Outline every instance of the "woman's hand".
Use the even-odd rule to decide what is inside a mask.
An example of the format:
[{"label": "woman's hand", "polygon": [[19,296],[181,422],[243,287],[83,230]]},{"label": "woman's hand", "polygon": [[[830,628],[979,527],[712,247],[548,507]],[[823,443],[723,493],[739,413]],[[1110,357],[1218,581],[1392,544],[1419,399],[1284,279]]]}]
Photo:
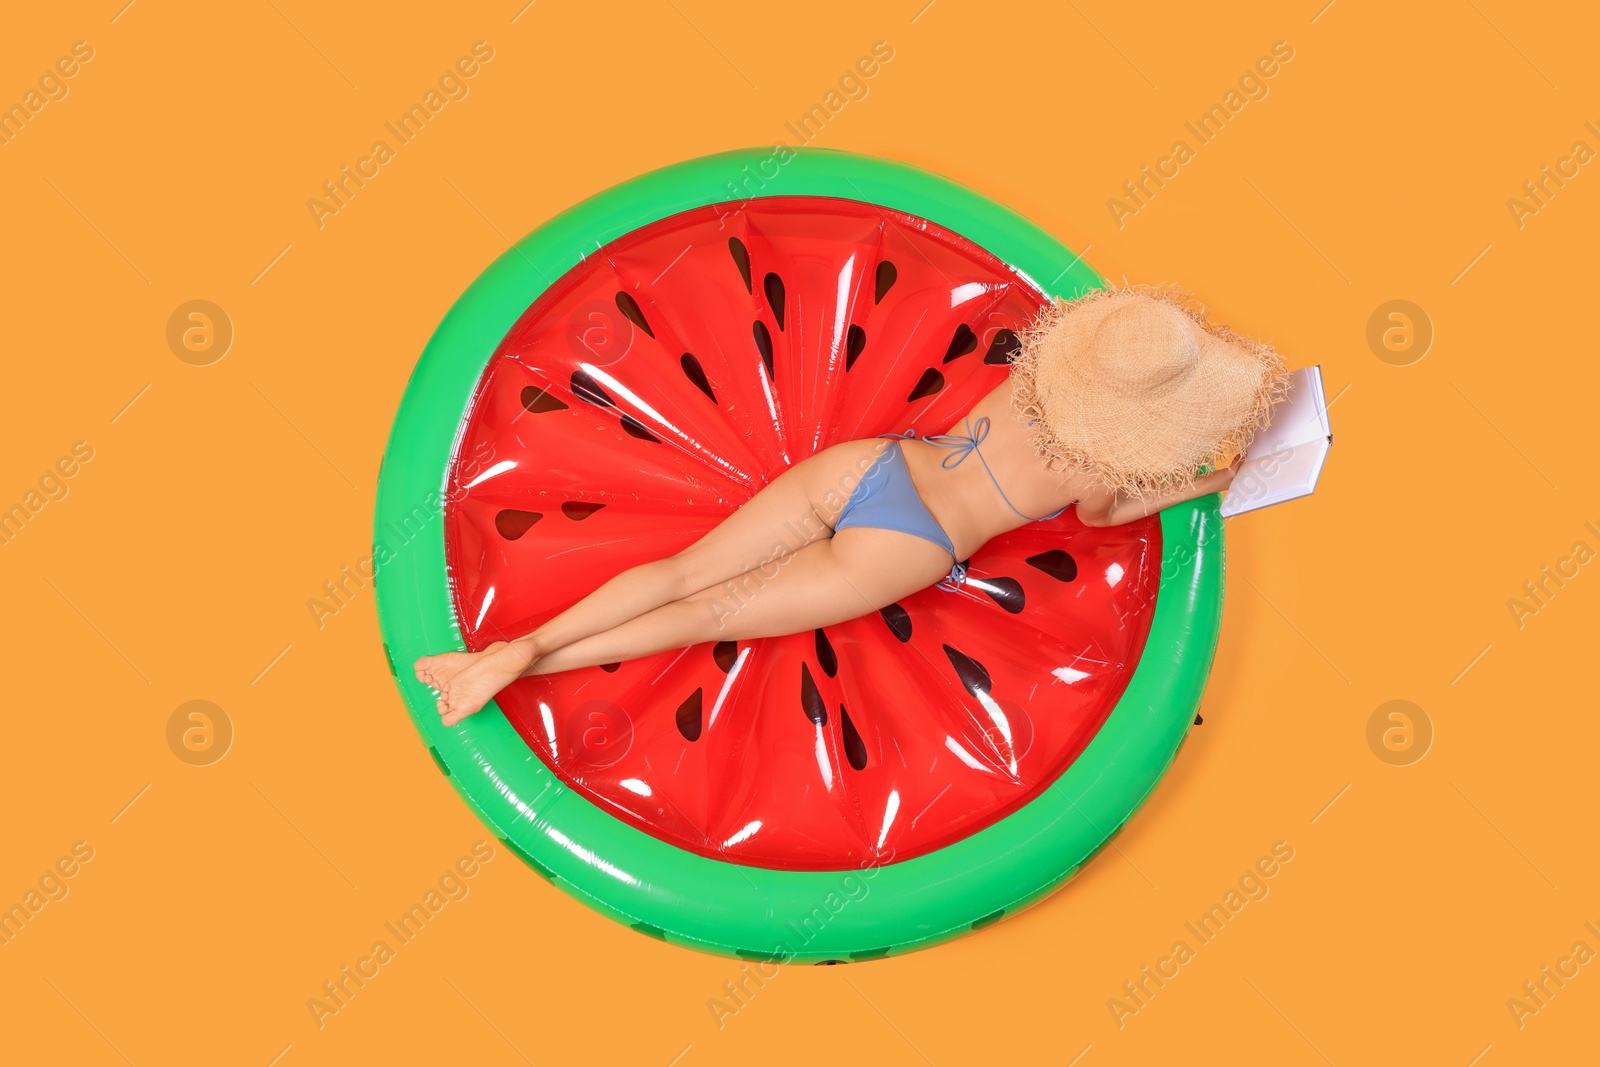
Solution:
[{"label": "woman's hand", "polygon": [[1217,469],[1196,479],[1192,484],[1200,490],[1193,495],[1197,497],[1212,492],[1222,492],[1227,490],[1239,472],[1243,459],[1242,455],[1235,458],[1228,466]]}]

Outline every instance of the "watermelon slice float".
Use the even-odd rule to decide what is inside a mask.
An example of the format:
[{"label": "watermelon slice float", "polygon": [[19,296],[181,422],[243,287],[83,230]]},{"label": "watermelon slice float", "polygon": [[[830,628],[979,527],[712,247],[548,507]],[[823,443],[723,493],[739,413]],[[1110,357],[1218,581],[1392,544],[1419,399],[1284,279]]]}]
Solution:
[{"label": "watermelon slice float", "polygon": [[999,537],[974,554],[959,592],[931,588],[857,620],[783,638],[716,643],[514,683],[483,713],[446,730],[407,665],[424,652],[483,645],[529,631],[625,568],[684,549],[795,462],[835,443],[891,431],[944,432],[1006,375],[1018,334],[1052,295],[1074,296],[1101,282],[1077,257],[1024,220],[959,187],[903,165],[828,152],[799,152],[757,196],[729,202],[729,181],[762,156],[737,152],[674,166],[610,190],[549,222],[504,255],[458,300],[426,351],[401,404],[379,484],[379,614],[399,686],[440,765],[501,840],[552,882],[605,913],[665,940],[749,958],[823,962],[884,957],[961,933],[1021,908],[1062,882],[1129,817],[1166,767],[1194,716],[1215,640],[1221,599],[1221,525],[1213,498],[1117,529],[1085,529],[1070,514]]}]

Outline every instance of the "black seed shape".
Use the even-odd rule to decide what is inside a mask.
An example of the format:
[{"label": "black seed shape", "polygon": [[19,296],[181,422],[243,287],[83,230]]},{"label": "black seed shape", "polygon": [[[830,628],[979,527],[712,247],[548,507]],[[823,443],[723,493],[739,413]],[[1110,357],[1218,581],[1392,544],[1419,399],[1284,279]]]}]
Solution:
[{"label": "black seed shape", "polygon": [[880,609],[880,614],[893,635],[903,644],[910,641],[912,634],[912,621],[908,612],[897,602]]},{"label": "black seed shape", "polygon": [[608,673],[614,673],[621,667],[621,661],[599,665],[600,669]]},{"label": "black seed shape", "polygon": [[906,401],[911,402],[937,393],[945,386],[945,380],[943,376],[937,369],[930,368],[925,371],[908,397]]},{"label": "black seed shape", "polygon": [[830,677],[836,677],[838,670],[838,661],[837,656],[823,628],[817,628],[815,632],[815,642],[818,661],[824,672]]},{"label": "black seed shape", "polygon": [[703,689],[697,688],[677,709],[675,717],[678,730],[685,739],[691,742],[697,741],[701,734],[703,726]]},{"label": "black seed shape", "polygon": [[981,663],[945,643],[943,648],[954,669],[962,685],[975,696],[989,694],[992,687],[992,681],[986,669]]},{"label": "black seed shape", "polygon": [[623,415],[620,420],[623,430],[631,436],[646,441],[658,442],[660,439],[635,418],[629,415]]},{"label": "black seed shape", "polygon": [[554,883],[556,878],[553,872],[537,860],[517,843],[507,838],[501,838],[503,844],[539,875]]},{"label": "black seed shape", "polygon": [[1061,582],[1071,582],[1077,577],[1078,567],[1072,556],[1063,550],[1054,549],[1025,558],[1028,564]]},{"label": "black seed shape", "polygon": [[802,662],[800,693],[802,709],[813,724],[819,727],[826,725],[828,715],[826,705],[806,664]]},{"label": "black seed shape", "polygon": [[1011,329],[1001,329],[996,332],[984,357],[984,364],[1009,364],[1021,350],[1021,338]]},{"label": "black seed shape", "polygon": [[1203,718],[1200,714],[1196,714],[1195,719],[1194,717],[1193,725],[1203,725]]},{"label": "black seed shape", "polygon": [[605,504],[579,501],[568,501],[561,504],[561,510],[567,518],[576,521],[582,521],[606,506]]},{"label": "black seed shape", "polygon": [[701,391],[715,404],[717,399],[701,365],[694,355],[686,352],[681,356],[680,363],[681,367],[689,381]]},{"label": "black seed shape", "polygon": [[652,338],[655,336],[638,304],[631,295],[623,291],[619,291],[616,295],[616,302],[619,308],[628,319]]},{"label": "black seed shape", "polygon": [[841,703],[840,708],[843,741],[847,759],[851,767],[858,771],[865,768],[868,758],[866,748],[846,708]]},{"label": "black seed shape", "polygon": [[1003,908],[976,920],[972,924],[971,929],[976,930],[998,921],[1005,916],[1005,910]]},{"label": "black seed shape", "polygon": [[753,324],[752,330],[755,342],[766,370],[769,381],[773,376],[773,356],[772,341],[770,333],[764,322],[758,319]]},{"label": "black seed shape", "polygon": [[886,957],[892,949],[888,946],[878,948],[859,950],[850,953],[850,958],[855,961],[862,961]]},{"label": "black seed shape", "polygon": [[770,272],[765,275],[763,282],[765,296],[774,316],[778,329],[782,332],[785,328],[785,289],[781,279],[776,273]]},{"label": "black seed shape", "polygon": [[529,413],[543,413],[552,411],[565,410],[568,406],[546,390],[533,386],[526,386],[521,390],[520,399],[522,405]]},{"label": "black seed shape", "polygon": [[846,964],[849,961],[834,959],[818,960],[814,965],[818,966]]},{"label": "black seed shape", "polygon": [[858,325],[851,324],[847,334],[847,345],[845,369],[849,371],[864,349],[867,340],[865,330]]},{"label": "black seed shape", "polygon": [[650,937],[663,941],[667,940],[665,933],[661,928],[652,925],[641,921],[631,924],[631,928]]},{"label": "black seed shape", "polygon": [[736,237],[730,237],[728,242],[730,252],[737,266],[747,292],[753,292],[750,262],[748,251],[743,243]]},{"label": "black seed shape", "polygon": [[897,276],[897,269],[891,261],[882,261],[877,265],[875,283],[875,304],[879,303],[895,283]]},{"label": "black seed shape", "polygon": [[571,375],[570,388],[573,394],[578,398],[602,407],[615,407],[615,402],[587,371],[577,370]]},{"label": "black seed shape", "polygon": [[1015,615],[1023,611],[1025,606],[1025,594],[1021,585],[1016,579],[1006,577],[984,579],[980,582],[973,582],[987,595],[1009,613]]},{"label": "black seed shape", "polygon": [[495,516],[496,531],[507,540],[515,541],[522,537],[529,529],[543,518],[542,513],[512,509],[503,509]]},{"label": "black seed shape", "polygon": [[942,362],[948,363],[975,350],[978,342],[976,336],[970,327],[964,323],[957,327]]},{"label": "black seed shape", "polygon": [[449,777],[450,772],[442,757],[435,746],[429,746],[429,751],[440,772]]},{"label": "black seed shape", "polygon": [[716,664],[724,673],[730,672],[737,658],[738,651],[736,642],[724,641],[716,644],[713,649],[713,657]]}]

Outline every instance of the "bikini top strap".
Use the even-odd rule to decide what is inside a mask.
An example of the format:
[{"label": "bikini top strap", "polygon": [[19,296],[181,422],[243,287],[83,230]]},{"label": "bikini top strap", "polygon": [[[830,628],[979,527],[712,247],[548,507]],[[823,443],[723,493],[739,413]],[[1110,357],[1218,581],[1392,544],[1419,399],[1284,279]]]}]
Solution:
[{"label": "bikini top strap", "polygon": [[[1030,516],[1020,511],[1009,499],[977,446],[988,434],[990,423],[988,417],[981,417],[975,426],[969,421],[968,426],[970,446],[963,450],[956,462],[960,462],[968,452],[975,453],[1002,500],[1015,515],[1029,522],[1042,521],[1055,518],[1065,512],[1065,507],[1047,516]],[[946,467],[956,465],[946,462]]]},{"label": "bikini top strap", "polygon": [[965,421],[966,435],[951,434],[929,435],[917,439],[915,429],[909,429],[902,434],[888,433],[878,436],[907,440],[918,440],[946,449],[948,453],[941,459],[941,468],[952,469],[962,463],[968,455],[975,454],[1004,503],[1019,517],[1029,522],[1051,520],[1063,514],[1065,507],[1049,515],[1037,517],[1026,515],[1014,506],[1004,492],[978,447],[981,442],[987,437],[991,427],[990,419],[986,415],[974,421],[969,418]]},{"label": "bikini top strap", "polygon": [[921,440],[948,450],[940,465],[945,469],[950,469],[960,464],[969,454],[973,452],[989,432],[990,424],[988,417],[980,417],[975,426],[969,418],[966,422],[966,428],[968,432],[966,436],[951,434],[925,436]]}]

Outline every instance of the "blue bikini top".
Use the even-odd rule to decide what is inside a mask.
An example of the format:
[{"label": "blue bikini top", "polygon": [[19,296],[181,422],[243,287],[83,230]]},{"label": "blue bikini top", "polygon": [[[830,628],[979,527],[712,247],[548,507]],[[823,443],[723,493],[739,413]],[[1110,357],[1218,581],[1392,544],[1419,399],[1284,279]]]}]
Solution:
[{"label": "blue bikini top", "polygon": [[974,423],[970,418],[966,420],[967,435],[946,434],[917,437],[914,429],[909,429],[902,434],[885,434],[880,436],[908,440],[919,440],[949,450],[940,462],[943,469],[952,469],[962,463],[969,454],[975,454],[1002,499],[1014,514],[1028,522],[1042,521],[1058,517],[1065,511],[1065,507],[1052,514],[1038,517],[1026,515],[1016,508],[1005,494],[978,448],[979,444],[987,437],[990,427],[989,417],[981,417]]}]

